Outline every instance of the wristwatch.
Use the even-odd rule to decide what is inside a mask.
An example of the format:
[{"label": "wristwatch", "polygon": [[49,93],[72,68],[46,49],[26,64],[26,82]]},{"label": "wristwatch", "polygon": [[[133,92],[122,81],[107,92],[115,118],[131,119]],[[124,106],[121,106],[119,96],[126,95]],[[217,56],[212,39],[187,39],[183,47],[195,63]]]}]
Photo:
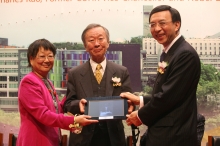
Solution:
[{"label": "wristwatch", "polygon": [[76,134],[80,134],[82,130],[83,127],[78,123],[75,121],[75,117],[79,116],[76,114],[74,117],[74,123],[69,125],[69,128],[73,129],[71,131]]}]

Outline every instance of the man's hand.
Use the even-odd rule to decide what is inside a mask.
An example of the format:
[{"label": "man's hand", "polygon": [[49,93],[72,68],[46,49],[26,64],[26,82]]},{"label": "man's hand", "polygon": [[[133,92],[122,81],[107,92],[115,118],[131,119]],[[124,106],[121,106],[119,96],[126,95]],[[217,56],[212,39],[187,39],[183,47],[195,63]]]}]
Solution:
[{"label": "man's hand", "polygon": [[127,100],[128,104],[128,114],[131,114],[135,109],[135,105],[129,100]]},{"label": "man's hand", "polygon": [[119,95],[123,98],[126,98],[132,102],[133,104],[138,105],[140,104],[140,97],[133,94],[129,92],[124,92]]},{"label": "man's hand", "polygon": [[85,99],[81,99],[79,103],[80,112],[83,113],[85,112],[85,105],[87,102],[87,100]]},{"label": "man's hand", "polygon": [[138,126],[140,126],[142,123],[139,119],[137,115],[138,113],[138,111],[136,111],[132,112],[130,115],[126,115],[127,119],[126,122],[128,126],[129,124],[129,126],[133,124],[133,125]]}]

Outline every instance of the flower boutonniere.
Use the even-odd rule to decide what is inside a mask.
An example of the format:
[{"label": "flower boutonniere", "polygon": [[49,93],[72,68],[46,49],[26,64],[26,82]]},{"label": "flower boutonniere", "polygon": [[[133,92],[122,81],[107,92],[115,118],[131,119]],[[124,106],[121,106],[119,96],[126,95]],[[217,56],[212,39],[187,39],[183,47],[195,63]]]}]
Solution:
[{"label": "flower boutonniere", "polygon": [[116,87],[117,86],[121,86],[121,81],[120,83],[121,79],[116,77],[112,77],[113,86]]},{"label": "flower boutonniere", "polygon": [[164,74],[165,71],[167,66],[168,66],[168,63],[163,61],[162,62],[158,62],[158,66],[157,70],[160,74]]}]

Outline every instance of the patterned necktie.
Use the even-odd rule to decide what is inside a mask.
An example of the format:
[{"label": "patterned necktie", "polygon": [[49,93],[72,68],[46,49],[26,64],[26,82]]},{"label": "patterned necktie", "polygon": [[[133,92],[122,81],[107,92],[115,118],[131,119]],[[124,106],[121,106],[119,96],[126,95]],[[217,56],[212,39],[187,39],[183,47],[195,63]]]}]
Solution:
[{"label": "patterned necktie", "polygon": [[164,61],[164,59],[166,54],[163,50],[163,52],[160,57],[160,62]]},{"label": "patterned necktie", "polygon": [[96,79],[98,83],[99,85],[102,79],[102,75],[100,70],[102,67],[99,63],[96,68],[95,75]]}]

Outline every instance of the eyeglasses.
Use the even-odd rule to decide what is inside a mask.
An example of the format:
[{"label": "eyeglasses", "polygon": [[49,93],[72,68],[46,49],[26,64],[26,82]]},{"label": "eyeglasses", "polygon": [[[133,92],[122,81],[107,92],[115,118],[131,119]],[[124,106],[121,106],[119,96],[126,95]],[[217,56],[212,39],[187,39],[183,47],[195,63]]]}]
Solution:
[{"label": "eyeglasses", "polygon": [[157,25],[162,28],[166,26],[168,23],[173,22],[171,21],[167,21],[169,22],[164,21],[160,21],[157,23],[150,23],[149,26],[151,29],[154,29]]},{"label": "eyeglasses", "polygon": [[38,59],[42,61],[46,60],[46,58],[51,61],[52,61],[54,60],[54,56],[53,55],[43,56],[45,55],[41,55],[37,57],[39,58]]}]

